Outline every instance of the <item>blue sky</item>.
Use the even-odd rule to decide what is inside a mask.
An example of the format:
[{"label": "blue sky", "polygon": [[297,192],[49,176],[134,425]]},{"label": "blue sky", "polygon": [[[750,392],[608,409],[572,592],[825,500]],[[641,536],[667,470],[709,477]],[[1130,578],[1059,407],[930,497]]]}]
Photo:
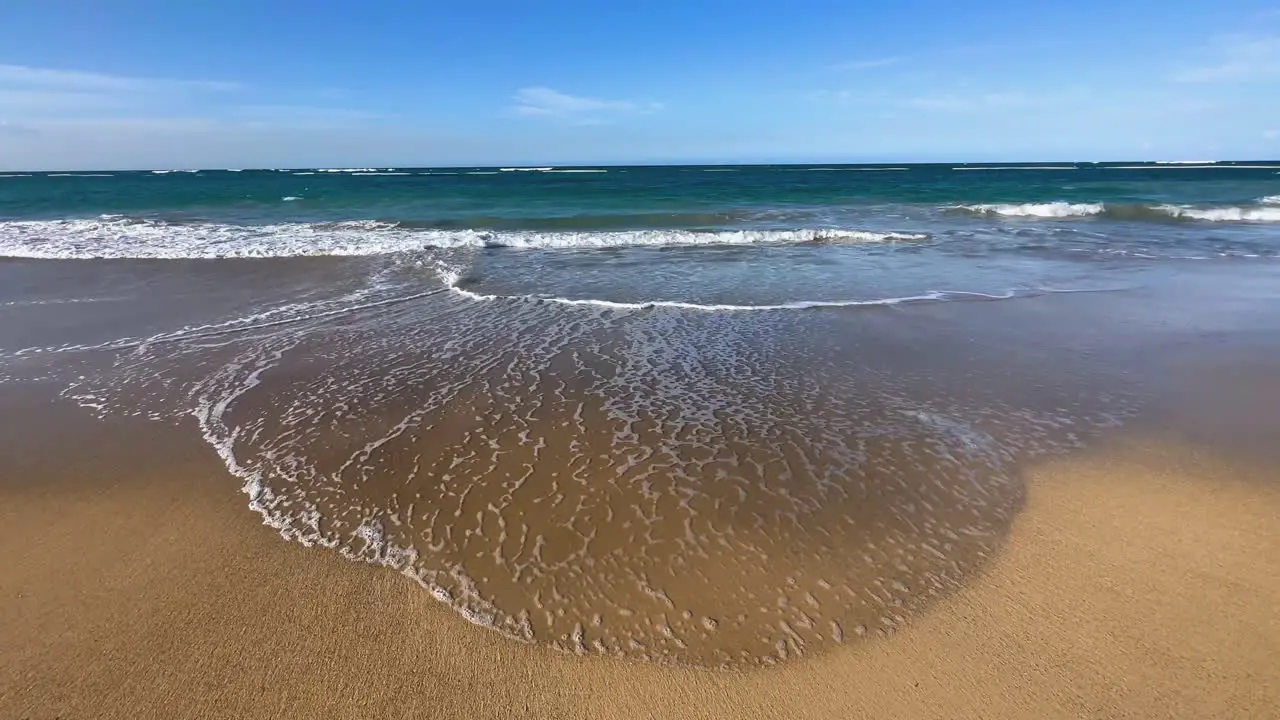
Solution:
[{"label": "blue sky", "polygon": [[0,169],[365,166],[686,162],[859,162],[1280,158],[1280,2],[1091,0],[1063,3],[934,1],[872,2],[781,0],[602,2],[492,0],[482,3],[381,2],[5,0],[0,6]]}]

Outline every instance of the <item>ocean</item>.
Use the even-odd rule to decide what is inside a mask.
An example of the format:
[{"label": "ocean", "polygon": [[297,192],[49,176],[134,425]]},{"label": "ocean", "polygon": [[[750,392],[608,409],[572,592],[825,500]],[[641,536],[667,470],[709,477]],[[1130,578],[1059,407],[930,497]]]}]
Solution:
[{"label": "ocean", "polygon": [[196,432],[227,466],[226,485],[286,538],[403,572],[468,619],[520,640],[577,652],[712,667],[768,665],[891,632],[962,586],[996,556],[1026,500],[1023,469],[1046,457],[1090,450],[1128,431],[1204,431],[1174,406],[1232,356],[1271,352],[1280,322],[1280,162],[683,167],[395,168],[29,173],[0,174],[0,389],[41,387],[101,418],[141,417]]}]

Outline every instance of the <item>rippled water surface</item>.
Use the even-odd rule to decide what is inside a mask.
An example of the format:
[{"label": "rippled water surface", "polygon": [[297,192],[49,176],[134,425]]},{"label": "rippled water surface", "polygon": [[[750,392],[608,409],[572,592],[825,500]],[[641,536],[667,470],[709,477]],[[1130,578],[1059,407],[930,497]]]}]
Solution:
[{"label": "rippled water surface", "polygon": [[[571,651],[719,667],[765,665],[891,632],[938,597],[969,583],[1001,547],[1027,495],[1020,472],[1030,460],[1087,446],[1140,413],[1150,392],[1142,377],[1166,348],[1227,324],[1255,322],[1275,297],[1274,169],[1145,167],[967,171],[933,167],[871,173],[852,168],[612,169],[598,173],[511,172],[480,176],[307,171],[1,178],[0,383],[47,383],[106,420],[128,414],[185,424],[207,440],[264,519],[288,538],[403,571],[468,618],[517,638]],[[54,183],[81,182],[73,203]]]}]

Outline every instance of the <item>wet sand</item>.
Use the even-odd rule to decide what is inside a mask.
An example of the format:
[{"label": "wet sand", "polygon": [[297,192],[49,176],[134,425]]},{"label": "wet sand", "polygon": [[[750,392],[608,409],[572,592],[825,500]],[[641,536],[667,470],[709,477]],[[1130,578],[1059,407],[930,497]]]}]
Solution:
[{"label": "wet sand", "polygon": [[1026,469],[1027,500],[999,554],[960,589],[923,610],[891,637],[850,645],[773,668],[722,672],[571,655],[520,643],[469,623],[403,576],[284,541],[248,509],[218,457],[190,431],[123,417],[99,423],[68,402],[51,403],[42,392],[5,393],[0,425],[0,555],[0,718],[169,717],[632,717],[1266,718],[1280,705],[1280,532],[1280,488],[1275,464],[1241,454],[1214,452],[1183,434],[1141,435],[1127,429],[1094,449]]}]

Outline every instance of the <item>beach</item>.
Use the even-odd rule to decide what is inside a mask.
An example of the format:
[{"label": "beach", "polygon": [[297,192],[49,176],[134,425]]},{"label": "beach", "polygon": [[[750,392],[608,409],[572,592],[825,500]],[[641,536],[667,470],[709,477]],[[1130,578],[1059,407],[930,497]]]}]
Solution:
[{"label": "beach", "polygon": [[1267,718],[1279,704],[1280,456],[1280,271],[1273,168],[1255,163],[1172,168],[1149,164],[995,168],[912,166],[887,183],[865,167],[619,168],[513,171],[210,171],[13,177],[0,226],[0,448],[0,718],[149,717],[1180,717]]},{"label": "beach", "polygon": [[[1150,439],[1131,440],[1032,470],[1027,503],[1002,554],[975,581],[888,637],[773,668],[739,672],[708,671],[571,655],[514,641],[467,622],[403,576],[281,541],[226,488],[218,458],[188,436],[134,422],[99,424],[67,405],[7,398],[4,429],[6,452],[3,521],[4,650],[0,654],[0,716],[8,718],[143,717],[904,717],[997,718],[1140,717],[1265,718],[1280,704],[1280,626],[1273,611],[1280,584],[1280,546],[1274,529],[1280,506],[1274,467]],[[63,448],[73,436],[84,450],[69,459]]]}]

